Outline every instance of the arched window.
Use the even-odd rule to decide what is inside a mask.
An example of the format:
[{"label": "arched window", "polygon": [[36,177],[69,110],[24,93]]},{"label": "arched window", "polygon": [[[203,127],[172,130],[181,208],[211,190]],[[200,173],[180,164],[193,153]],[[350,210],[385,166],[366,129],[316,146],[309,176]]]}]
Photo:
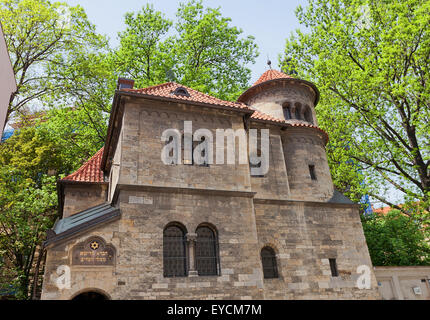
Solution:
[{"label": "arched window", "polygon": [[274,251],[271,247],[265,246],[261,251],[261,259],[262,261],[264,278],[266,279],[271,278],[278,278],[278,273],[277,266],[276,255]]},{"label": "arched window", "polygon": [[291,119],[291,115],[290,104],[287,102],[286,102],[282,105],[283,109],[284,117],[286,119]]},{"label": "arched window", "polygon": [[307,105],[305,111],[304,115],[305,121],[312,123],[312,117],[310,108]]},{"label": "arched window", "polygon": [[196,231],[197,236],[195,254],[196,264],[196,268],[198,275],[203,276],[218,275],[218,249],[217,238],[215,232],[210,228],[206,226],[199,226]]},{"label": "arched window", "polygon": [[163,233],[163,259],[164,277],[183,277],[187,275],[186,254],[186,246],[185,233],[184,229],[178,225],[171,225],[166,227]]},{"label": "arched window", "polygon": [[297,120],[301,120],[301,116],[300,113],[301,109],[301,105],[300,103],[296,103],[295,106],[295,117]]},{"label": "arched window", "polygon": [[74,297],[72,300],[93,300],[91,301],[100,300],[109,300],[109,298],[103,294],[99,293],[100,292],[89,291],[88,292],[84,292]]}]

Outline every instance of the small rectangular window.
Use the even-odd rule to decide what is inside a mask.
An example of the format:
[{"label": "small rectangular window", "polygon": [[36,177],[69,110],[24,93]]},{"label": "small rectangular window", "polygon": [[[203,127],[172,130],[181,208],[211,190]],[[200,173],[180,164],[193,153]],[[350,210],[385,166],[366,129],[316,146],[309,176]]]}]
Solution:
[{"label": "small rectangular window", "polygon": [[337,259],[331,258],[329,260],[331,271],[331,273],[333,277],[337,277],[339,275],[338,272],[336,260]]},{"label": "small rectangular window", "polygon": [[313,165],[309,165],[309,170],[310,176],[312,180],[317,180],[316,174],[315,171],[315,166]]}]

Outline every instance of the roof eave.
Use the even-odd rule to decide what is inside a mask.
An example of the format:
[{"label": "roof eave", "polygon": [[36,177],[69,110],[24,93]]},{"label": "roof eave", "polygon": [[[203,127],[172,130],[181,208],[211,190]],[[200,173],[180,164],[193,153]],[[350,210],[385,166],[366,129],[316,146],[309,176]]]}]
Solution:
[{"label": "roof eave", "polygon": [[115,210],[110,212],[102,216],[96,218],[85,223],[85,224],[74,227],[66,231],[57,234],[51,229],[50,233],[48,233],[48,238],[43,243],[43,247],[45,248],[51,245],[60,241],[67,240],[80,234],[85,231],[92,229],[101,225],[102,224],[114,221],[121,217],[121,212],[119,208]]}]

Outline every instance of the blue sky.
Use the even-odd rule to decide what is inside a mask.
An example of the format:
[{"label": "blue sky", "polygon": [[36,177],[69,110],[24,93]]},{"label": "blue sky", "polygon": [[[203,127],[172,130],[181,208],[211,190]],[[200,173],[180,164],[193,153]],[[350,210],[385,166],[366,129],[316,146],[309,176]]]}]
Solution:
[{"label": "blue sky", "polygon": [[[223,15],[232,19],[232,24],[242,29],[245,35],[253,35],[259,48],[260,55],[257,59],[255,64],[251,66],[252,74],[251,82],[256,81],[261,74],[267,70],[267,55],[271,59],[273,68],[278,68],[278,55],[283,52],[285,40],[293,31],[300,27],[294,12],[298,5],[306,6],[307,0],[266,0],[262,1],[226,0],[204,0],[205,5],[211,7],[220,7]],[[112,46],[117,45],[117,33],[125,28],[123,18],[126,12],[138,10],[147,3],[153,4],[156,10],[162,11],[169,18],[173,20],[179,3],[185,1],[171,0],[159,0],[149,1],[127,0],[64,0],[71,5],[81,5],[85,10],[91,22],[95,24],[99,33],[108,35]]]}]

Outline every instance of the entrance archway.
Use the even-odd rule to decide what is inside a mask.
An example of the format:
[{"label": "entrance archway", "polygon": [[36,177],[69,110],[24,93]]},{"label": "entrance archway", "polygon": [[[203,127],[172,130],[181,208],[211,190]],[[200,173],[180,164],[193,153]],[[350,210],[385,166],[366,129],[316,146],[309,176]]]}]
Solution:
[{"label": "entrance archway", "polygon": [[73,300],[93,300],[91,301],[97,300],[101,301],[102,300],[109,300],[109,298],[105,295],[101,293],[93,291],[88,291],[79,294],[72,299]]}]

